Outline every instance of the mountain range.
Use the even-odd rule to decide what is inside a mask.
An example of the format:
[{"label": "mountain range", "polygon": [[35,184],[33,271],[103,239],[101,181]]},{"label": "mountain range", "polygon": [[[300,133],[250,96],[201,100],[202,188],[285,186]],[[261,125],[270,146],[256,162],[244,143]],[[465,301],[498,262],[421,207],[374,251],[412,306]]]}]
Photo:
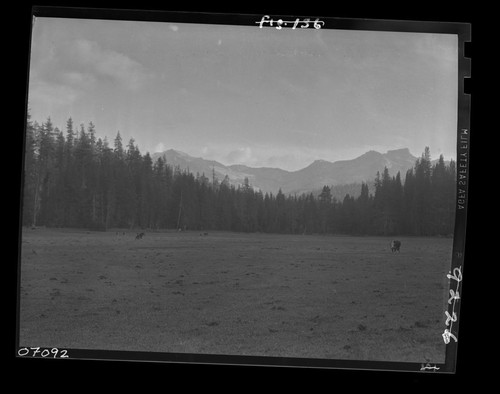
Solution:
[{"label": "mountain range", "polygon": [[213,175],[221,182],[227,174],[230,183],[234,185],[242,185],[247,177],[253,189],[276,194],[280,188],[284,194],[298,194],[318,191],[325,185],[333,187],[356,184],[364,182],[372,185],[378,170],[381,174],[386,166],[393,177],[400,171],[403,180],[407,170],[413,167],[417,158],[411,154],[408,148],[404,148],[380,153],[372,150],[354,159],[337,161],[316,160],[306,167],[296,171],[287,171],[282,169],[265,167],[255,168],[237,164],[227,166],[216,161],[193,157],[185,153],[172,149],[162,152],[154,153],[151,158],[155,161],[162,156],[170,166],[178,167],[182,170],[187,170],[194,174],[204,175],[211,180]]}]

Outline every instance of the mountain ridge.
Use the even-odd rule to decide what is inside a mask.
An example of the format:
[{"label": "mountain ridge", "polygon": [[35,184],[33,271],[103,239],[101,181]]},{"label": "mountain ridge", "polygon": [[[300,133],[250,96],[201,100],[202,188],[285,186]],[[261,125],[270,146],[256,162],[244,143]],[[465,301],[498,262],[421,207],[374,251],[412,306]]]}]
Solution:
[{"label": "mountain ridge", "polygon": [[187,170],[194,174],[202,174],[211,178],[213,174],[220,182],[227,176],[231,185],[242,185],[247,177],[253,188],[265,192],[277,193],[281,189],[284,194],[298,194],[315,191],[326,185],[330,186],[345,185],[364,182],[372,182],[375,178],[377,171],[382,172],[386,166],[391,176],[395,176],[399,171],[403,176],[409,168],[413,168],[418,157],[412,155],[408,148],[392,149],[384,153],[371,150],[353,159],[333,161],[318,159],[302,169],[291,171],[273,167],[251,167],[241,164],[225,165],[217,161],[194,157],[180,151],[172,149],[152,154],[153,162],[162,156],[169,165],[177,166],[182,170]]}]

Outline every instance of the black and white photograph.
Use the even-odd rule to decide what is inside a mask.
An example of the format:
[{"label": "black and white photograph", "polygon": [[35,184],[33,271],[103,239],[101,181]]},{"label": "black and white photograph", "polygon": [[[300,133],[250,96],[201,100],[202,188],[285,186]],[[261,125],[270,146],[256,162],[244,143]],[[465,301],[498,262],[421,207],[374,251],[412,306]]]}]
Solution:
[{"label": "black and white photograph", "polygon": [[468,183],[469,97],[462,92],[463,77],[470,71],[463,59],[463,43],[471,39],[468,24],[403,22],[342,24],[342,20],[318,16],[248,15],[242,18],[220,15],[218,19],[166,13],[155,20],[95,17],[50,15],[50,10],[33,15],[27,92],[19,250],[18,315],[18,357],[65,358],[116,358],[116,350],[126,359],[191,362],[197,360],[260,365],[286,363],[299,366],[379,368],[453,373],[458,332]]}]

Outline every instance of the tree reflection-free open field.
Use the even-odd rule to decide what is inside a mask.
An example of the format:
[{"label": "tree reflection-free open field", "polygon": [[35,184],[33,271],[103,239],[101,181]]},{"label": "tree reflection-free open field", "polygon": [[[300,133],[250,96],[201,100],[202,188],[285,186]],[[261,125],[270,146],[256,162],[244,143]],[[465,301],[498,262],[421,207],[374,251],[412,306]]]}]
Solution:
[{"label": "tree reflection-free open field", "polygon": [[118,231],[90,232],[75,230],[23,229],[21,248],[20,315],[20,346],[238,355],[423,362],[444,363],[445,347],[442,336],[445,327],[445,317],[452,238],[399,238],[402,242],[401,253],[390,253],[390,238],[227,233],[217,232],[147,232],[143,239],[135,239],[135,233]]}]

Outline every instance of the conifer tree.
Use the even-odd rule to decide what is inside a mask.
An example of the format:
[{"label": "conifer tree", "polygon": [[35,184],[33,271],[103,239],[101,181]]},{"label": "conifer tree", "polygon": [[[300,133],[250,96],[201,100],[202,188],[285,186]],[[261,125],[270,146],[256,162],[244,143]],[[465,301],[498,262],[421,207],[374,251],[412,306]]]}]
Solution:
[{"label": "conifer tree", "polygon": [[37,158],[36,129],[31,119],[29,110],[27,116],[25,139],[24,169],[23,174],[23,219],[22,221],[23,225],[35,225],[36,221],[35,206],[36,196],[36,186],[38,177]]}]

